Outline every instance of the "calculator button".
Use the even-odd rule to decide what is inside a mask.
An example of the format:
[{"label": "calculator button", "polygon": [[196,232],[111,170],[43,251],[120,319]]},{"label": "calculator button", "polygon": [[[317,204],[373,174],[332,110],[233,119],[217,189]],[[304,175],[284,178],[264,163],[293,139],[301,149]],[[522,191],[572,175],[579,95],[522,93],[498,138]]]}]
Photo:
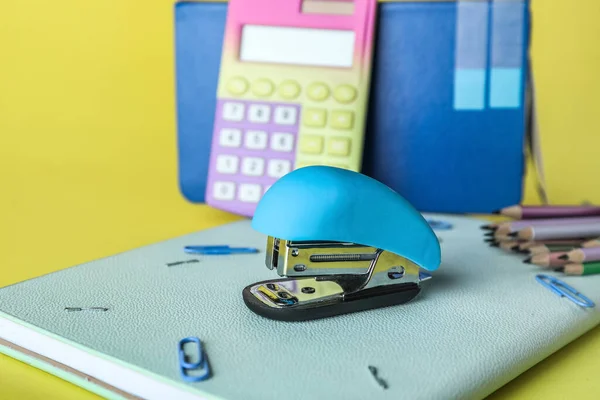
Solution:
[{"label": "calculator button", "polygon": [[218,155],[216,163],[216,168],[217,172],[225,174],[235,174],[238,169],[239,161],[238,157],[230,155]]},{"label": "calculator button", "polygon": [[296,107],[283,106],[279,106],[275,108],[274,115],[274,123],[281,125],[295,125],[297,120],[297,111]]},{"label": "calculator button", "polygon": [[271,138],[271,142],[270,146],[273,151],[291,152],[293,150],[294,142],[294,136],[289,133],[276,133],[278,132],[272,134]]},{"label": "calculator button", "polygon": [[261,197],[262,193],[261,186],[257,184],[241,184],[239,190],[238,197],[240,201],[247,202],[251,202],[255,203],[259,201]]},{"label": "calculator button", "polygon": [[245,135],[245,141],[244,146],[250,149],[265,149],[267,146],[267,142],[268,140],[266,131],[254,130],[248,130]]},{"label": "calculator button", "polygon": [[326,109],[307,109],[303,115],[303,121],[304,125],[312,127],[324,127],[326,123]]},{"label": "calculator button", "polygon": [[350,103],[355,100],[357,92],[353,86],[349,85],[339,85],[334,91],[333,95],[336,101],[341,103],[346,104]]},{"label": "calculator button", "polygon": [[332,111],[331,120],[331,126],[336,129],[341,129],[348,130],[352,128],[353,124],[353,112],[349,111],[340,110]]},{"label": "calculator button", "polygon": [[231,102],[226,102],[223,104],[222,115],[223,120],[230,121],[242,121],[244,117],[245,106],[241,103]]},{"label": "calculator button", "polygon": [[213,186],[213,198],[220,200],[233,200],[235,196],[235,184],[232,182],[216,182]]},{"label": "calculator button", "polygon": [[298,83],[294,81],[285,81],[280,84],[279,88],[279,92],[280,96],[286,99],[293,99],[297,97],[299,95],[300,91],[300,87]]},{"label": "calculator button", "polygon": [[270,120],[271,108],[267,105],[251,104],[248,109],[248,121],[255,123],[268,123]]},{"label": "calculator button", "polygon": [[252,92],[257,96],[261,97],[265,97],[271,95],[274,89],[274,85],[273,84],[270,80],[266,79],[259,79],[252,84]]},{"label": "calculator button", "polygon": [[350,141],[348,138],[334,137],[328,141],[327,151],[329,155],[340,156],[348,156],[350,152]]},{"label": "calculator button", "polygon": [[328,98],[330,91],[328,87],[324,83],[316,82],[318,83],[313,83],[308,86],[307,90],[307,94],[310,99],[316,101],[322,101]]},{"label": "calculator button", "polygon": [[285,175],[291,171],[291,162],[287,160],[278,160],[274,159],[269,161],[267,171],[268,176],[276,178],[279,178]]},{"label": "calculator button", "polygon": [[227,147],[239,147],[241,143],[241,131],[238,129],[225,128],[220,130],[219,138],[219,142],[220,146]]},{"label": "calculator button", "polygon": [[318,154],[322,153],[323,149],[323,137],[319,136],[311,135],[303,135],[300,140],[300,148],[301,152],[305,153],[314,154]]},{"label": "calculator button", "polygon": [[243,159],[242,164],[242,174],[250,176],[262,176],[264,172],[264,159],[255,157],[248,157]]},{"label": "calculator button", "polygon": [[247,80],[241,77],[235,77],[228,81],[228,82],[226,86],[226,89],[231,93],[235,95],[241,95],[245,93],[248,89],[249,85]]}]

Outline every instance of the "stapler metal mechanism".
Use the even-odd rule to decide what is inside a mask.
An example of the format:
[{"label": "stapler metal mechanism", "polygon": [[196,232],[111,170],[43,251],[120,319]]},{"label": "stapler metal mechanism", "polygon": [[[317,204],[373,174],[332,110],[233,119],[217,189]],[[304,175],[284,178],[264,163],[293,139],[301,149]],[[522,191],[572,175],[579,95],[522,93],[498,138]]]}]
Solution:
[{"label": "stapler metal mechanism", "polygon": [[252,222],[254,229],[267,235],[266,267],[277,271],[282,278],[254,283],[243,289],[243,299],[248,308],[257,314],[271,319],[289,321],[309,320],[406,303],[419,294],[422,282],[432,277],[430,272],[439,268],[441,255],[439,241],[427,221],[405,199],[385,185],[362,174],[339,168],[323,166],[310,166],[295,170],[281,178],[267,191],[257,206]]}]

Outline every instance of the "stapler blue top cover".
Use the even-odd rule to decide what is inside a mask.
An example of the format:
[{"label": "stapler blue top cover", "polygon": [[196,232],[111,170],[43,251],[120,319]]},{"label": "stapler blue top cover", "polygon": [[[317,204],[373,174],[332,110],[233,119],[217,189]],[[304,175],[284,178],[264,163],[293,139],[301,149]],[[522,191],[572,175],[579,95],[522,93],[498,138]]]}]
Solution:
[{"label": "stapler blue top cover", "polygon": [[270,269],[276,269],[279,275],[287,278],[255,283],[245,288],[243,294],[246,305],[257,314],[273,319],[293,321],[320,318],[407,302],[419,293],[422,281],[431,278],[430,274],[421,270],[435,271],[442,261],[439,241],[428,223],[414,207],[398,194],[385,185],[360,173],[328,166],[311,166],[298,169],[279,179],[266,193],[257,206],[252,223],[254,229],[267,235],[266,265]]}]

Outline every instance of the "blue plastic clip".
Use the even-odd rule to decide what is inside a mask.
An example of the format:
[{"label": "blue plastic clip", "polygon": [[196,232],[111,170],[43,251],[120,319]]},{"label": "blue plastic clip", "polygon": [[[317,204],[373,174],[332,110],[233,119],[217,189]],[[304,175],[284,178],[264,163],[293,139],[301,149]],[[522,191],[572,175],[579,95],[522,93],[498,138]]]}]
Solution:
[{"label": "blue plastic clip", "polygon": [[254,248],[244,247],[231,247],[228,245],[210,245],[206,246],[184,246],[184,252],[192,254],[215,255],[240,254],[257,253],[258,249]]},{"label": "blue plastic clip", "polygon": [[[179,360],[181,377],[186,381],[191,382],[203,381],[209,377],[210,371],[208,361],[199,338],[195,337],[188,337],[179,341]],[[186,355],[184,349],[184,345],[187,343],[196,343],[198,352],[197,356],[197,361],[191,362],[187,361]],[[189,374],[187,370],[194,370],[196,374]]]},{"label": "blue plastic clip", "polygon": [[453,225],[445,221],[429,219],[427,219],[427,221],[430,226],[433,230],[449,230],[453,228]]},{"label": "blue plastic clip", "polygon": [[556,278],[543,274],[536,275],[536,280],[543,285],[552,291],[560,297],[566,297],[573,302],[578,305],[582,307],[590,308],[595,306],[594,302],[579,292],[575,289],[571,287],[564,282]]}]

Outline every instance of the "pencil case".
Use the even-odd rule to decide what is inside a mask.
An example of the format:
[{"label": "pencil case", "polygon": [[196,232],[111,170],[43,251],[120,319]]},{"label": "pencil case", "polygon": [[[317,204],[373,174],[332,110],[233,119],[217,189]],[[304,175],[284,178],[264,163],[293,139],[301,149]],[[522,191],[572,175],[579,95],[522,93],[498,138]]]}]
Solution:
[{"label": "pencil case", "polygon": [[[529,43],[529,1],[447,1],[386,2],[378,4],[373,65],[362,172],[386,184],[423,212],[486,213],[521,202],[525,169],[525,144],[528,128],[530,79],[528,55]],[[216,102],[216,95],[227,6],[226,2],[178,2],[175,6],[175,56],[177,120],[178,172],[179,187],[184,197],[191,202],[202,203],[204,199]]]}]

